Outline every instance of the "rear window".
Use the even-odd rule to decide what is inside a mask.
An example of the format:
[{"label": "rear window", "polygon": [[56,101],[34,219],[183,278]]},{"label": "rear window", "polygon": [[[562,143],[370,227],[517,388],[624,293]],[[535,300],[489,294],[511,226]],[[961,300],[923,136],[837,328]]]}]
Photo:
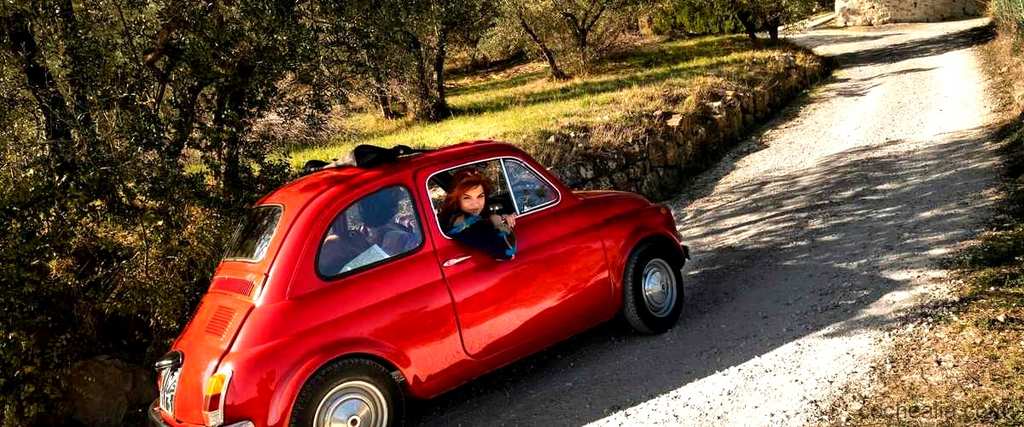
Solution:
[{"label": "rear window", "polygon": [[260,261],[265,256],[282,212],[281,206],[261,206],[249,210],[246,216],[236,229],[224,258],[251,261]]}]

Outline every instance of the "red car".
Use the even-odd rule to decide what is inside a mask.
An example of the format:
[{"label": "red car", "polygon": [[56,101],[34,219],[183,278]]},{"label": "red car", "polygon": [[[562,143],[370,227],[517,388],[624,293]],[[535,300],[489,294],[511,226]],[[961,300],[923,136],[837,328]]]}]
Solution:
[{"label": "red car", "polygon": [[[502,143],[481,140],[426,152],[376,149],[357,166],[330,165],[285,185],[256,203],[240,226],[196,312],[168,354],[157,363],[159,396],[149,411],[153,425],[310,426],[344,425],[373,427],[401,424],[405,398],[430,398],[612,318],[619,314],[640,333],[661,333],[675,325],[682,309],[682,267],[688,256],[669,210],[632,193],[608,191],[572,191],[517,147]],[[448,237],[436,216],[454,173],[472,167],[495,183],[486,201],[492,210],[516,215],[515,235],[518,248],[512,260],[498,260]],[[388,236],[369,247],[365,236]]]}]

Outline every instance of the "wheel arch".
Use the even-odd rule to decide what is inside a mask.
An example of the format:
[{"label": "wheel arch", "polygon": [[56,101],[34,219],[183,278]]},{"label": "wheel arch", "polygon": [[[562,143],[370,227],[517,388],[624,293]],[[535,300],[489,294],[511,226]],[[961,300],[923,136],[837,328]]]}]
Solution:
[{"label": "wheel arch", "polygon": [[268,425],[288,426],[291,421],[292,412],[303,387],[319,372],[334,363],[345,360],[367,360],[381,365],[389,372],[398,384],[400,390],[409,395],[416,395],[410,391],[405,370],[400,366],[408,366],[408,359],[406,365],[402,364],[404,354],[394,351],[390,352],[383,348],[370,348],[366,346],[360,346],[361,348],[335,352],[330,357],[321,353],[310,358],[297,369],[289,380],[281,387],[276,390],[276,395],[271,402],[268,415]]},{"label": "wheel arch", "polygon": [[672,253],[675,257],[674,261],[678,262],[681,268],[685,263],[686,255],[683,249],[677,241],[663,234],[655,233],[642,238],[635,243],[628,256],[631,256],[643,245],[649,244]]},{"label": "wheel arch", "polygon": [[684,265],[687,255],[680,243],[672,234],[656,228],[646,227],[637,227],[620,236],[615,244],[616,237],[612,236],[606,243],[609,256],[609,270],[617,303],[620,307],[623,303],[622,296],[625,270],[628,261],[642,245],[653,244],[662,247],[675,255],[680,267]]}]

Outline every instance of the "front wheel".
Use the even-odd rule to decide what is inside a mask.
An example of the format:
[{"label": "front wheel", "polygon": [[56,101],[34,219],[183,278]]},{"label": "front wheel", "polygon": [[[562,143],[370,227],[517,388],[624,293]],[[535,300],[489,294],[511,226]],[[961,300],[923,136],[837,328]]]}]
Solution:
[{"label": "front wheel", "polygon": [[331,363],[314,374],[303,387],[293,408],[290,425],[294,427],[334,427],[338,426],[357,427],[384,427],[401,425],[404,412],[404,399],[401,391],[385,367],[372,361],[359,359],[348,359]]},{"label": "front wheel", "polygon": [[682,264],[677,255],[654,244],[646,243],[637,247],[630,256],[625,269],[623,286],[624,296],[623,315],[631,327],[640,333],[649,334],[662,333],[672,328],[677,322],[682,311],[683,301],[683,291],[681,270]]}]

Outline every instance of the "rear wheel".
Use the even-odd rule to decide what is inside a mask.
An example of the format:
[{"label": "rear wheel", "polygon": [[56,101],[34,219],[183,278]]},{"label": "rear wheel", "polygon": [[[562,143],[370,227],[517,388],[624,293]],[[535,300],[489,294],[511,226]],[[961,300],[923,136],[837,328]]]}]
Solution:
[{"label": "rear wheel", "polygon": [[631,254],[626,266],[623,284],[624,297],[623,312],[624,317],[631,327],[640,333],[651,334],[662,333],[672,328],[677,322],[682,310],[683,302],[683,291],[681,270],[682,262],[679,255],[660,245],[649,243],[642,243]]},{"label": "rear wheel", "polygon": [[303,387],[293,408],[290,425],[297,427],[383,427],[402,425],[404,412],[404,398],[400,389],[385,367],[372,361],[360,359],[348,359],[331,363],[314,374]]}]

